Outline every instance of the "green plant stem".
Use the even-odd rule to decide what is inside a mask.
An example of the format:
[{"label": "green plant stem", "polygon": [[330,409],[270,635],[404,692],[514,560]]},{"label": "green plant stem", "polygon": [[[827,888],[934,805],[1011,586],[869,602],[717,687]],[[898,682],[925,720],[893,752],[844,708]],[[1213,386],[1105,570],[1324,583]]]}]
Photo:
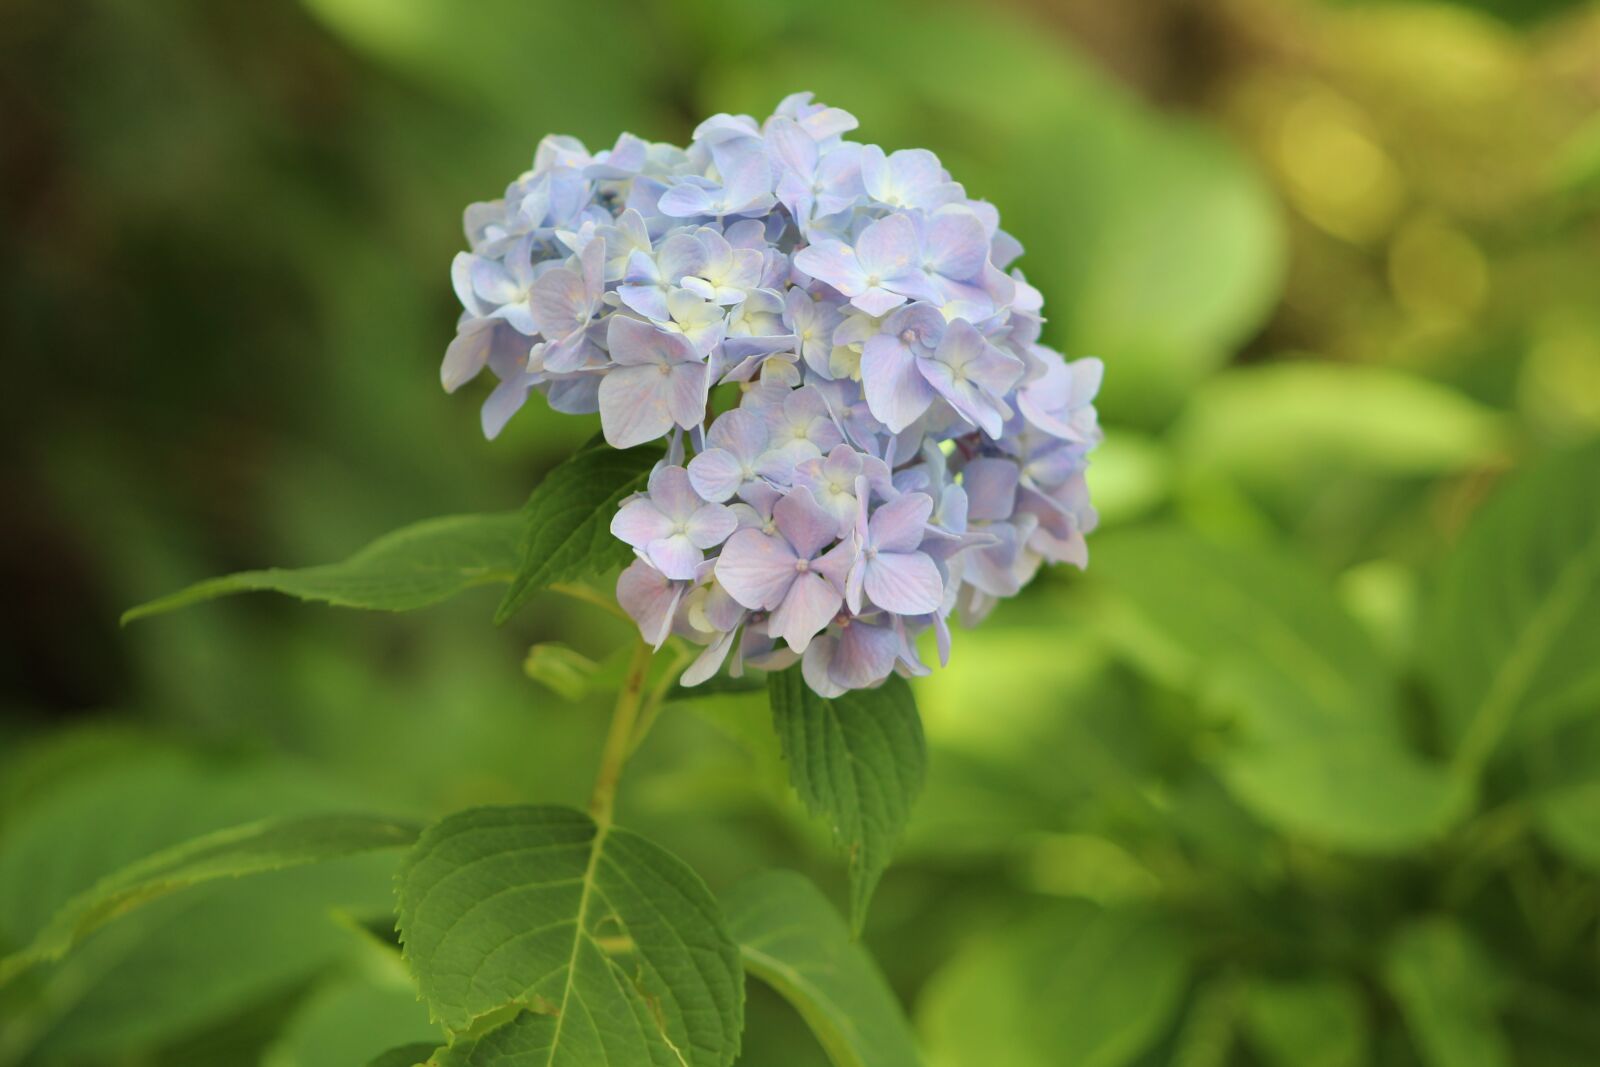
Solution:
[{"label": "green plant stem", "polygon": [[618,695],[609,729],[605,741],[589,805],[589,812],[603,831],[612,821],[617,787],[625,764],[634,746],[633,736],[644,700],[646,678],[652,654],[652,648],[640,639],[636,644],[622,687]]},{"label": "green plant stem", "polygon": [[631,624],[632,620],[614,599],[589,586],[579,583],[562,583],[552,583],[549,587],[551,591],[602,609],[615,617],[625,620]]},{"label": "green plant stem", "polygon": [[654,724],[663,706],[666,695],[683,671],[694,659],[697,650],[688,647],[674,639],[672,643],[673,658],[667,669],[657,681],[646,699],[629,747],[629,755],[638,748]]}]

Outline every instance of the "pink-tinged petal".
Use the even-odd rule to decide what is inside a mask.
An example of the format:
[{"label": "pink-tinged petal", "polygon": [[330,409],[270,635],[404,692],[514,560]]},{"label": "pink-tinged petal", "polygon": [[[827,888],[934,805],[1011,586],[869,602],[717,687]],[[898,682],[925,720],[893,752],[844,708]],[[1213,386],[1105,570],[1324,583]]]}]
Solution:
[{"label": "pink-tinged petal", "polygon": [[497,324],[491,319],[478,318],[465,320],[460,326],[457,334],[448,347],[441,368],[441,383],[446,391],[451,393],[477,376],[486,366]]},{"label": "pink-tinged petal", "polygon": [[847,297],[868,289],[867,276],[858,263],[854,251],[840,240],[826,239],[797,251],[793,258],[795,267],[807,275],[831,286]]},{"label": "pink-tinged petal", "polygon": [[981,221],[969,211],[958,209],[945,209],[934,214],[930,220],[928,230],[928,268],[936,273],[953,280],[963,281],[977,277],[982,271],[988,257],[989,240]]},{"label": "pink-tinged petal", "polygon": [[698,567],[704,559],[704,554],[684,533],[674,533],[669,536],[649,542],[643,551],[649,562],[669,579],[686,581],[695,577]]},{"label": "pink-tinged petal", "polygon": [[542,332],[547,335],[562,336],[586,324],[591,314],[583,279],[575,272],[565,268],[558,268],[545,273],[534,283],[528,297],[528,302]]},{"label": "pink-tinged petal", "polygon": [[914,552],[923,540],[933,505],[932,498],[925,493],[907,492],[878,507],[869,520],[867,543],[879,553]]},{"label": "pink-tinged petal", "polygon": [[843,601],[839,593],[827,580],[813,573],[801,573],[795,579],[781,603],[772,612],[768,621],[769,632],[785,640],[794,652],[803,652],[813,637],[825,628],[837,613]]},{"label": "pink-tinged petal", "polygon": [[1009,519],[1015,509],[1016,493],[1020,472],[1016,463],[1008,459],[984,457],[970,461],[963,470],[962,485],[967,495],[969,519],[981,521],[999,521]]},{"label": "pink-tinged petal", "polygon": [[780,166],[808,180],[815,171],[818,160],[817,142],[792,119],[780,116],[774,118],[768,123],[766,134],[769,147]]},{"label": "pink-tinged petal", "polygon": [[636,560],[619,575],[617,586],[618,603],[638,625],[643,639],[658,649],[670,634],[674,614],[683,590],[681,585],[671,582],[643,560]]},{"label": "pink-tinged petal", "polygon": [[712,448],[694,457],[688,464],[688,474],[696,492],[706,500],[719,503],[727,501],[735,495],[744,480],[742,465],[732,453],[722,448]]},{"label": "pink-tinged petal", "polygon": [[716,579],[739,604],[750,610],[767,610],[775,607],[780,603],[796,575],[796,557],[786,542],[780,537],[768,535],[752,527],[736,531],[728,540],[716,561],[715,571]]},{"label": "pink-tinged petal", "polygon": [[668,377],[662,375],[655,365],[616,367],[602,379],[599,389],[599,400],[603,434],[608,444],[619,449],[632,447],[657,439],[667,433],[674,425],[664,386],[670,384]]},{"label": "pink-tinged petal", "polygon": [[685,468],[669,463],[661,463],[654,468],[649,477],[647,489],[651,503],[665,516],[677,523],[685,523],[703,503],[693,486]]},{"label": "pink-tinged petal", "polygon": [[607,322],[607,346],[613,361],[623,366],[663,365],[695,361],[698,357],[691,342],[681,333],[659,329],[650,323],[622,315],[612,315]]},{"label": "pink-tinged petal", "polygon": [[497,260],[474,256],[468,267],[473,292],[483,301],[492,306],[498,306],[521,298],[522,290],[511,276],[504,264]]},{"label": "pink-tinged petal", "polygon": [[637,497],[623,505],[614,516],[610,524],[611,533],[626,544],[641,549],[652,541],[671,535],[673,524],[647,497]]},{"label": "pink-tinged petal", "polygon": [[837,639],[832,633],[825,633],[815,638],[807,647],[802,660],[802,675],[808,686],[819,695],[825,698],[834,698],[844,694],[847,690],[831,678],[831,664],[837,649]]},{"label": "pink-tinged petal", "polygon": [[706,588],[706,594],[700,603],[699,612],[700,618],[695,623],[698,628],[721,632],[731,631],[742,622],[746,614],[746,610],[734,600],[720,584],[715,582],[713,574],[713,579]]},{"label": "pink-tinged petal", "polygon": [[501,382],[484,402],[480,412],[481,427],[486,438],[491,440],[497,437],[509,420],[525,403],[532,381],[523,375],[517,375]]},{"label": "pink-tinged petal", "polygon": [[863,606],[864,580],[867,562],[865,555],[857,554],[852,561],[847,575],[844,593],[845,602],[851,614],[860,614]]},{"label": "pink-tinged petal", "polygon": [[774,514],[779,530],[788,541],[799,558],[808,560],[814,558],[822,549],[837,538],[838,522],[834,515],[820,504],[810,490],[803,488],[794,489],[775,505]]},{"label": "pink-tinged petal", "polygon": [[677,426],[687,429],[698,426],[704,421],[710,385],[709,367],[698,363],[680,363],[673,367],[666,378],[669,384],[667,399],[670,415]]},{"label": "pink-tinged petal", "polygon": [[966,373],[967,378],[995,397],[1005,396],[1019,383],[1026,368],[1020,359],[989,344],[985,349],[968,367]]},{"label": "pink-tinged petal", "polygon": [[657,209],[661,214],[676,218],[690,218],[713,213],[713,201],[711,192],[702,186],[683,181],[673,186],[661,195],[657,203]]},{"label": "pink-tinged petal", "polygon": [[812,570],[823,576],[842,592],[847,588],[849,575],[859,555],[859,547],[853,537],[848,537],[812,562]]},{"label": "pink-tinged petal", "polygon": [[754,412],[739,408],[724,413],[714,421],[707,435],[707,442],[710,447],[724,449],[742,459],[750,460],[760,455],[765,449],[769,439],[769,432],[765,420]]},{"label": "pink-tinged petal", "polygon": [[1003,428],[1003,420],[991,401],[969,382],[957,378],[951,366],[934,360],[926,360],[919,365],[919,369],[928,382],[965,421],[984,430],[992,438],[998,438]]},{"label": "pink-tinged petal", "polygon": [[690,542],[700,549],[709,549],[725,541],[738,527],[738,521],[732,510],[720,504],[702,504],[689,519],[685,532]]},{"label": "pink-tinged petal", "polygon": [[707,680],[716,674],[725,660],[737,637],[737,630],[730,630],[719,635],[695,660],[681,675],[679,681],[684,687],[693,687]]},{"label": "pink-tinged petal", "polygon": [[865,398],[872,415],[885,424],[891,432],[899,433],[924,413],[932,401],[935,392],[917,368],[917,357],[897,336],[879,335],[867,341],[863,348],[861,367]]},{"label": "pink-tinged petal", "polygon": [[934,613],[940,605],[943,595],[943,584],[937,567],[929,556],[921,552],[901,553],[880,553],[869,562],[864,571],[863,588],[867,597],[880,608],[901,615],[916,615]]},{"label": "pink-tinged petal", "polygon": [[836,650],[830,666],[830,677],[845,689],[861,689],[877,684],[892,672],[900,649],[901,640],[892,627],[869,625],[860,621],[852,621],[841,627]]},{"label": "pink-tinged petal", "polygon": [[904,214],[891,214],[875,221],[864,228],[856,240],[855,252],[861,271],[870,278],[887,279],[919,268],[919,237],[915,224],[909,216]]},{"label": "pink-tinged petal", "polygon": [[671,316],[666,299],[666,291],[656,284],[622,285],[617,290],[617,295],[626,307],[654,321],[664,323],[670,320]]},{"label": "pink-tinged petal", "polygon": [[851,304],[870,315],[880,317],[907,301],[906,296],[881,286],[870,286],[863,289],[851,298]]},{"label": "pink-tinged petal", "polygon": [[952,641],[948,622],[944,615],[936,614],[933,623],[935,631],[937,647],[941,666],[948,666]]}]

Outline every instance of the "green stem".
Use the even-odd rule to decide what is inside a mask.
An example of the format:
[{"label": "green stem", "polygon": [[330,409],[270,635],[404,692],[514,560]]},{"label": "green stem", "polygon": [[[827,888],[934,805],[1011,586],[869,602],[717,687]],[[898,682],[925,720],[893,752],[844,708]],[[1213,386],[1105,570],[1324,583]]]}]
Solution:
[{"label": "green stem", "polygon": [[551,591],[600,608],[612,615],[632,623],[632,620],[614,599],[586,585],[578,583],[553,583],[548,587]]},{"label": "green stem", "polygon": [[652,654],[652,648],[641,640],[637,643],[615,706],[610,726],[605,741],[589,805],[589,812],[603,832],[612,823],[616,791],[623,768],[632,749],[634,732],[643,702],[646,678]]},{"label": "green stem", "polygon": [[684,647],[683,643],[673,640],[673,660],[651,691],[645,703],[629,747],[629,755],[638,748],[654,724],[663,706],[666,694],[695,656],[696,650]]}]

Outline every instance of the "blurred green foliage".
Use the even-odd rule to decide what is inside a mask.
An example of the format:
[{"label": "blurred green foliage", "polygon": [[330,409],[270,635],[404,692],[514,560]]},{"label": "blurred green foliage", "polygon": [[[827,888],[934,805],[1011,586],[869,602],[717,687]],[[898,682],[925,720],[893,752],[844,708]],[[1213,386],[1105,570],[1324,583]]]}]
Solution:
[{"label": "blurred green foliage", "polygon": [[[580,5],[549,0],[308,0],[303,4],[13,3],[0,21],[0,173],[9,253],[0,264],[8,387],[0,392],[0,579],[8,591],[0,674],[0,953],[24,946],[65,900],[124,863],[199,833],[252,818],[336,808],[436,816],[472,803],[580,801],[605,720],[582,676],[603,671],[628,628],[593,608],[548,596],[496,631],[490,590],[397,618],[242,597],[119,631],[121,609],[211,573],[339,559],[384,531],[435,515],[507,511],[595,426],[530,409],[492,446],[480,438],[473,400],[439,393],[436,367],[455,317],[446,274],[464,203],[495,194],[545,132],[680,140],[703,113],[763,110],[801,87],[858,114],[866,140],[933,147],[968,189],[997,203],[1047,301],[1046,339],[1068,354],[1105,357],[1107,444],[1091,474],[1105,519],[1087,575],[1050,574],[957,643],[951,667],[916,686],[930,745],[927,789],[863,935],[911,1012],[932,1065],[1590,1065],[1600,1054],[1600,720],[1593,571],[1599,472],[1600,307],[1600,8],[1577,3],[1045,2]],[[196,889],[105,928],[68,960],[0,989],[0,1064],[344,1065],[433,1033],[397,964],[388,930],[393,859],[380,855]],[[725,695],[672,705],[624,786],[620,818],[690,862],[720,892],[757,867],[800,867],[845,902],[847,876],[787,790],[763,698]],[[791,1007],[753,986],[743,1064],[789,1067],[825,1062]],[[1550,625],[1558,636],[1498,692],[1506,651]]]}]

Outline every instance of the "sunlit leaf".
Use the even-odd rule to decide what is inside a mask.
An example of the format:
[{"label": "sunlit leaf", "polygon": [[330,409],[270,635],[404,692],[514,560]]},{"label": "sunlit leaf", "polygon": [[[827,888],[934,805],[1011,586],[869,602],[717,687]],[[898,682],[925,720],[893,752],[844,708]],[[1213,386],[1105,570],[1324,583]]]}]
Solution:
[{"label": "sunlit leaf", "polygon": [[0,960],[0,983],[32,964],[61,957],[98,927],[164,895],[214,880],[239,877],[368,852],[407,846],[415,840],[419,828],[413,824],[382,817],[359,815],[318,815],[270,819],[214,832],[157,853],[109,875],[65,905],[24,950]]},{"label": "sunlit leaf", "polygon": [[805,682],[798,667],[769,675],[768,692],[775,725],[793,786],[808,810],[827,821],[838,844],[849,852],[852,927],[859,930],[874,890],[905,827],[925,777],[926,751],[921,723],[911,691],[903,679],[893,675],[877,689],[854,690],[832,700],[818,696]]},{"label": "sunlit leaf", "polygon": [[[363,918],[391,913],[396,856],[370,853],[236,879],[224,878],[152,901],[91,933],[65,960],[41,965],[7,990],[38,989],[0,1028],[0,1061],[33,1047],[40,1060],[125,1057],[212,1027],[294,988],[352,952],[330,917],[337,908]],[[16,946],[30,943],[70,901],[126,866],[206,832],[275,813],[307,813],[349,803],[349,798],[296,774],[268,766],[237,764],[221,769],[151,747],[127,752],[113,765],[71,770],[51,785],[41,787],[0,833],[0,935]]]},{"label": "sunlit leaf", "polygon": [[414,1043],[387,1050],[369,1062],[366,1067],[416,1067],[427,1062],[436,1048],[432,1043]]},{"label": "sunlit leaf", "polygon": [[920,1002],[918,1017],[933,1061],[949,1067],[1119,1067],[1131,1063],[1158,1039],[1176,1016],[1191,965],[1185,941],[1158,918],[1139,913],[1106,910],[1073,901],[1029,921],[1013,924],[997,937],[978,942],[936,975]]},{"label": "sunlit leaf", "polygon": [[836,1067],[915,1067],[922,1062],[903,1012],[877,966],[819,891],[804,876],[773,870],[744,881],[722,896],[730,930],[739,947],[746,971],[776,989],[808,1023]]},{"label": "sunlit leaf", "polygon": [[433,1015],[457,1038],[434,1059],[440,1065],[525,1062],[595,1067],[634,1067],[677,1061],[695,1067],[730,1064],[738,1052],[744,983],[739,958],[716,902],[696,874],[670,854],[627,830],[599,827],[580,812],[551,807],[480,808],[451,816],[426,831],[404,865],[399,882],[399,926],[408,962]]},{"label": "sunlit leaf", "polygon": [[1463,782],[1410,750],[1401,732],[1393,671],[1358,624],[1343,611],[1331,589],[1296,560],[1266,546],[1235,548],[1216,544],[1174,527],[1112,532],[1098,541],[1092,574],[1109,588],[1113,610],[1107,629],[1142,667],[1173,685],[1196,694],[1224,731],[1217,753],[1219,771],[1236,797],[1257,815],[1282,828],[1351,849],[1390,851],[1426,840],[1449,824],[1471,799]]},{"label": "sunlit leaf", "polygon": [[1455,550],[1446,558],[1426,608],[1420,638],[1422,659],[1439,704],[1456,763],[1468,774],[1482,767],[1505,739],[1531,737],[1600,697],[1600,492],[1595,488],[1600,469],[1599,441],[1551,457],[1514,475],[1472,521]]},{"label": "sunlit leaf", "polygon": [[[429,1022],[426,1007],[420,1003],[408,975],[384,973],[380,976],[367,973],[337,978],[315,989],[299,1006],[262,1063],[262,1067],[345,1067],[367,1063],[382,1050],[390,1050],[408,1067],[426,1060],[439,1041],[439,1029]],[[390,1047],[402,1039],[417,1042],[395,1053]]]},{"label": "sunlit leaf", "polygon": [[473,587],[510,581],[516,571],[522,520],[518,514],[452,516],[424,521],[381,537],[342,562],[301,568],[248,571],[200,582],[181,591],[128,610],[121,619],[125,623],[227,595],[256,591],[274,591],[306,600],[324,602],[334,606],[387,611],[405,611],[427,606]]},{"label": "sunlit leaf", "polygon": [[1496,1015],[1502,984],[1489,960],[1466,932],[1449,919],[1435,918],[1421,921],[1401,931],[1389,947],[1384,972],[1387,987],[1399,1005],[1416,1048],[1427,1067],[1508,1067],[1513,1061]]},{"label": "sunlit leaf", "polygon": [[1252,1047],[1272,1067],[1361,1067],[1368,1062],[1367,1053],[1369,1024],[1359,988],[1347,981],[1329,976],[1299,980],[1254,980],[1247,986],[1244,1008],[1244,1027]]},{"label": "sunlit leaf", "polygon": [[1208,381],[1190,397],[1174,433],[1175,453],[1187,467],[1211,474],[1223,472],[1263,481],[1303,478],[1331,469],[1399,475],[1426,474],[1455,469],[1492,458],[1504,447],[1504,426],[1499,416],[1458,392],[1399,371],[1379,366],[1300,361],[1233,369]]}]

